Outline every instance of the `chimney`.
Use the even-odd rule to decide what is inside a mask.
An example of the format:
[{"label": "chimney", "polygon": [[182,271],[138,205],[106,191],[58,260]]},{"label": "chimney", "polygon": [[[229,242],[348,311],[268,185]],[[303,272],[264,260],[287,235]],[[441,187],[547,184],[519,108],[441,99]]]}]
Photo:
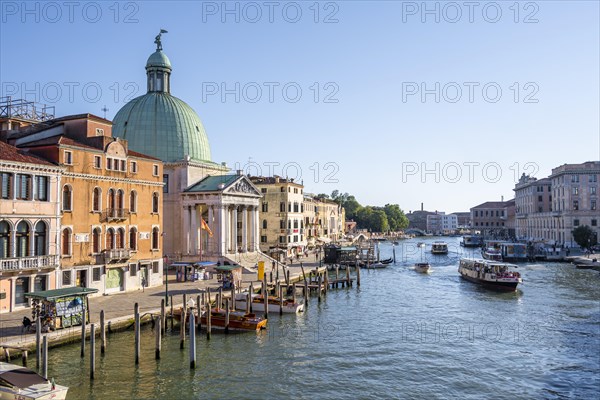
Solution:
[{"label": "chimney", "polygon": [[236,170],[236,174],[239,176],[243,175],[242,174],[242,170]]},{"label": "chimney", "polygon": [[501,201],[504,202],[504,197],[502,194],[501,199]]},{"label": "chimney", "polygon": [[423,201],[421,204],[421,211],[423,211]]}]

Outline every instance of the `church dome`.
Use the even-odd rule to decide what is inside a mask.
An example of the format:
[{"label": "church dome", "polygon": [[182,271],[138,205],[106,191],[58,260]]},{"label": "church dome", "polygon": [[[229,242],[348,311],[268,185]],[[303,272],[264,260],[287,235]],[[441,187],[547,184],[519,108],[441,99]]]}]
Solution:
[{"label": "church dome", "polygon": [[189,156],[193,160],[211,162],[210,149],[207,136],[199,116],[188,104],[170,94],[170,83],[171,65],[167,56],[163,53],[159,35],[156,40],[157,50],[149,57],[146,65],[148,90],[146,94],[133,99],[118,111],[113,120],[113,136],[127,140],[129,149],[158,158],[165,162],[172,162],[184,160]]}]

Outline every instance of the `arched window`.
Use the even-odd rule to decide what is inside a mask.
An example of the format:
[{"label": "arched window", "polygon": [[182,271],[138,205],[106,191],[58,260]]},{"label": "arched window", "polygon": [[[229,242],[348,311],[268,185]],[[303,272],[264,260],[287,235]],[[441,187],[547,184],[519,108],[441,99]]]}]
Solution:
[{"label": "arched window", "polygon": [[120,249],[124,249],[125,247],[125,230],[122,228],[118,228],[116,232],[116,248]]},{"label": "arched window", "polygon": [[116,203],[116,208],[121,209],[125,208],[124,207],[124,195],[123,191],[119,189],[117,192]]},{"label": "arched window", "polygon": [[129,241],[130,249],[133,250],[137,250],[137,232],[136,228],[130,228],[129,235]]},{"label": "arched window", "polygon": [[62,210],[65,211],[71,211],[72,209],[72,189],[69,185],[65,185],[63,188],[62,199]]},{"label": "arched window", "polygon": [[108,207],[110,211],[114,210],[115,206],[115,193],[113,189],[110,189],[108,192]]},{"label": "arched window", "polygon": [[93,210],[95,212],[99,212],[101,209],[101,189],[97,187],[93,189],[93,200],[92,198]]},{"label": "arched window", "polygon": [[130,194],[129,207],[131,212],[134,213],[137,211],[137,194],[135,191],[131,191]]},{"label": "arched window", "polygon": [[267,219],[263,220],[262,224],[262,228],[265,229],[267,229],[267,220],[265,220]]},{"label": "arched window", "polygon": [[159,231],[158,227],[154,227],[152,233],[152,249],[154,250],[159,248]]},{"label": "arched window", "polygon": [[153,213],[158,213],[159,211],[159,196],[157,192],[153,193],[152,210]]},{"label": "arched window", "polygon": [[64,256],[70,255],[71,241],[70,229],[66,228],[62,231],[61,239],[62,243],[61,254]]},{"label": "arched window", "polygon": [[114,230],[113,228],[109,228],[107,231],[106,240],[106,248],[109,249],[114,249],[115,243],[115,235]]},{"label": "arched window", "polygon": [[30,232],[29,225],[25,221],[21,221],[17,226],[16,235],[16,257],[25,257],[29,256],[29,237]]},{"label": "arched window", "polygon": [[92,237],[92,242],[93,254],[97,254],[101,252],[101,229],[97,227],[93,230]]},{"label": "arched window", "polygon": [[47,227],[44,221],[39,221],[35,227],[35,235],[34,246],[35,255],[38,256],[43,255],[47,255]]},{"label": "arched window", "polygon": [[0,221],[0,258],[11,258],[12,255],[10,241],[11,233],[10,224],[6,221]]}]

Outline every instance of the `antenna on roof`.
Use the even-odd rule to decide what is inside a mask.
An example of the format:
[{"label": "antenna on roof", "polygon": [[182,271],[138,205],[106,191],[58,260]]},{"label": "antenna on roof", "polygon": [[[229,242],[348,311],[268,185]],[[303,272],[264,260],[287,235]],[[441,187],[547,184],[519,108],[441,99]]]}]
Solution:
[{"label": "antenna on roof", "polygon": [[104,119],[106,119],[106,112],[110,110],[105,106],[107,105],[104,105],[102,109],[100,110],[104,112]]}]

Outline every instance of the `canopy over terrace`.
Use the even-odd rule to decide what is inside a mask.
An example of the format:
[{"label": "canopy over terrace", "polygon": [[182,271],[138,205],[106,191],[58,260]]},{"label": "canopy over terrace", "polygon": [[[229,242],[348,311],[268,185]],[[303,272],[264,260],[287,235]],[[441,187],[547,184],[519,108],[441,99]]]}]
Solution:
[{"label": "canopy over terrace", "polygon": [[79,287],[70,287],[45,291],[31,292],[24,295],[32,300],[33,317],[42,319],[42,326],[51,329],[63,328],[89,322],[89,304],[88,295],[98,292],[98,289]]}]

